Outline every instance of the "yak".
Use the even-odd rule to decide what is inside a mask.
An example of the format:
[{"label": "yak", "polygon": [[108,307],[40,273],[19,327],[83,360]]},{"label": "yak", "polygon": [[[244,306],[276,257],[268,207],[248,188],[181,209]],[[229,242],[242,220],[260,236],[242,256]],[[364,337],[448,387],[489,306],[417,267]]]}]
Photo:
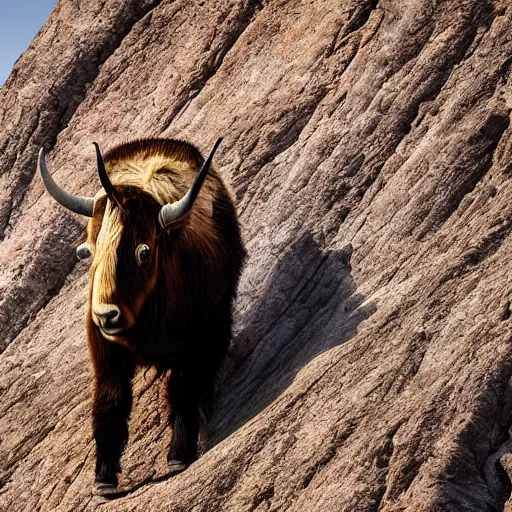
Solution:
[{"label": "yak", "polygon": [[43,149],[39,152],[38,167],[47,190],[56,201],[72,212],[88,217],[86,241],[76,249],[79,259],[91,259],[86,327],[88,346],[94,372],[93,431],[96,447],[95,492],[103,496],[116,495],[121,456],[128,439],[128,420],[132,405],[131,383],[137,367],[155,367],[160,374],[168,375],[167,388],[172,436],[167,458],[170,474],[179,473],[198,458],[197,445],[201,422],[207,415],[220,365],[228,349],[232,331],[232,307],[246,254],[234,204],[226,185],[211,164],[219,138],[206,161],[195,146],[187,142],[164,138],[136,140],[114,147],[103,156],[99,145],[95,143],[97,169],[102,187],[93,198],[70,195],[54,181],[47,168]]}]

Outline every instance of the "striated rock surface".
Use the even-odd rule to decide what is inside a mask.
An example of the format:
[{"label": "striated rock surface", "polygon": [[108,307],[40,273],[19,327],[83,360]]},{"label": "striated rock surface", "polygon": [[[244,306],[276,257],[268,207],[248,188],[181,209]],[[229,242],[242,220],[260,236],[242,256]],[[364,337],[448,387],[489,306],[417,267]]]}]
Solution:
[{"label": "striated rock surface", "polygon": [[[145,1],[81,1],[61,0],[0,93],[0,511],[141,511],[484,511],[510,509],[512,398],[512,305],[512,168],[511,109],[512,1],[463,0],[439,3],[431,0]],[[124,455],[121,485],[127,496],[107,503],[91,496],[94,452],[90,426],[91,376],[84,327],[88,280],[86,264],[75,262],[74,247],[85,222],[54,203],[35,174],[36,152],[44,144],[55,179],[74,193],[91,194],[98,190],[92,140],[107,148],[128,139],[147,136],[182,137],[207,150],[218,136],[225,136],[215,163],[234,189],[250,258],[240,286],[234,342],[219,388],[216,409],[203,440],[205,454],[183,474],[165,479],[165,456],[169,437],[161,383],[150,371],[136,375],[130,442]]]}]

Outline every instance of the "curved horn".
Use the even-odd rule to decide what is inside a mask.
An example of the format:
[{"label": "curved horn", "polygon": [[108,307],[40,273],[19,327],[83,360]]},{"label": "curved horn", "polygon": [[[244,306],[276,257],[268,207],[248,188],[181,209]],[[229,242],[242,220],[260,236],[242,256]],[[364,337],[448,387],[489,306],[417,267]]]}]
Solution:
[{"label": "curved horn", "polygon": [[102,185],[106,193],[108,198],[119,207],[122,208],[122,203],[118,194],[116,190],[110,181],[105,166],[102,154],[98,143],[93,142],[94,147],[95,146],[97,158],[97,165],[99,177]]},{"label": "curved horn", "polygon": [[161,208],[158,218],[160,224],[164,229],[180,218],[188,214],[193,206],[198,194],[199,193],[207,175],[214,155],[223,138],[218,138],[207,159],[205,160],[192,185],[183,198],[173,203],[168,203]]},{"label": "curved horn", "polygon": [[66,192],[54,181],[47,168],[44,150],[42,147],[39,152],[37,167],[42,177],[45,187],[52,197],[60,204],[69,210],[75,213],[89,217],[93,216],[94,199],[73,195]]}]

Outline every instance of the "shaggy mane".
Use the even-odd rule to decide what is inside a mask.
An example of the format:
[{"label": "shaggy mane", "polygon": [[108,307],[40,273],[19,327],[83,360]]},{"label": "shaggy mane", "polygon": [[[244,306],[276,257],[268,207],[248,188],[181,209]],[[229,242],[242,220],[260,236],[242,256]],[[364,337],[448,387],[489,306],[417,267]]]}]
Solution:
[{"label": "shaggy mane", "polygon": [[190,143],[179,139],[149,138],[145,139],[138,139],[124,143],[108,151],[104,156],[105,162],[117,160],[130,160],[137,158],[163,157],[172,160],[187,162],[196,167],[200,167],[204,160],[197,147]]},{"label": "shaggy mane", "polygon": [[[105,165],[110,178],[114,186],[128,186],[137,188],[153,196],[160,205],[180,199],[190,187],[204,160],[198,149],[193,145],[185,141],[172,139],[150,138],[136,140],[125,143],[108,151],[104,157]],[[219,178],[212,165],[197,203],[196,209],[210,208],[205,203],[210,203],[218,186]]]}]

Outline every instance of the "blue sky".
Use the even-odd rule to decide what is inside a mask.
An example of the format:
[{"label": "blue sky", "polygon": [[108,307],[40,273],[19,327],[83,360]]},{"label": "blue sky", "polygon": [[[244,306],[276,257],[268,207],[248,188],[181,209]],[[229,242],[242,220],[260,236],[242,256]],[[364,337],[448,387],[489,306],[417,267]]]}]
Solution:
[{"label": "blue sky", "polygon": [[45,22],[49,15],[57,4],[57,0],[0,0],[0,85],[3,85],[9,74],[15,61],[28,47],[31,41],[41,27]]}]

